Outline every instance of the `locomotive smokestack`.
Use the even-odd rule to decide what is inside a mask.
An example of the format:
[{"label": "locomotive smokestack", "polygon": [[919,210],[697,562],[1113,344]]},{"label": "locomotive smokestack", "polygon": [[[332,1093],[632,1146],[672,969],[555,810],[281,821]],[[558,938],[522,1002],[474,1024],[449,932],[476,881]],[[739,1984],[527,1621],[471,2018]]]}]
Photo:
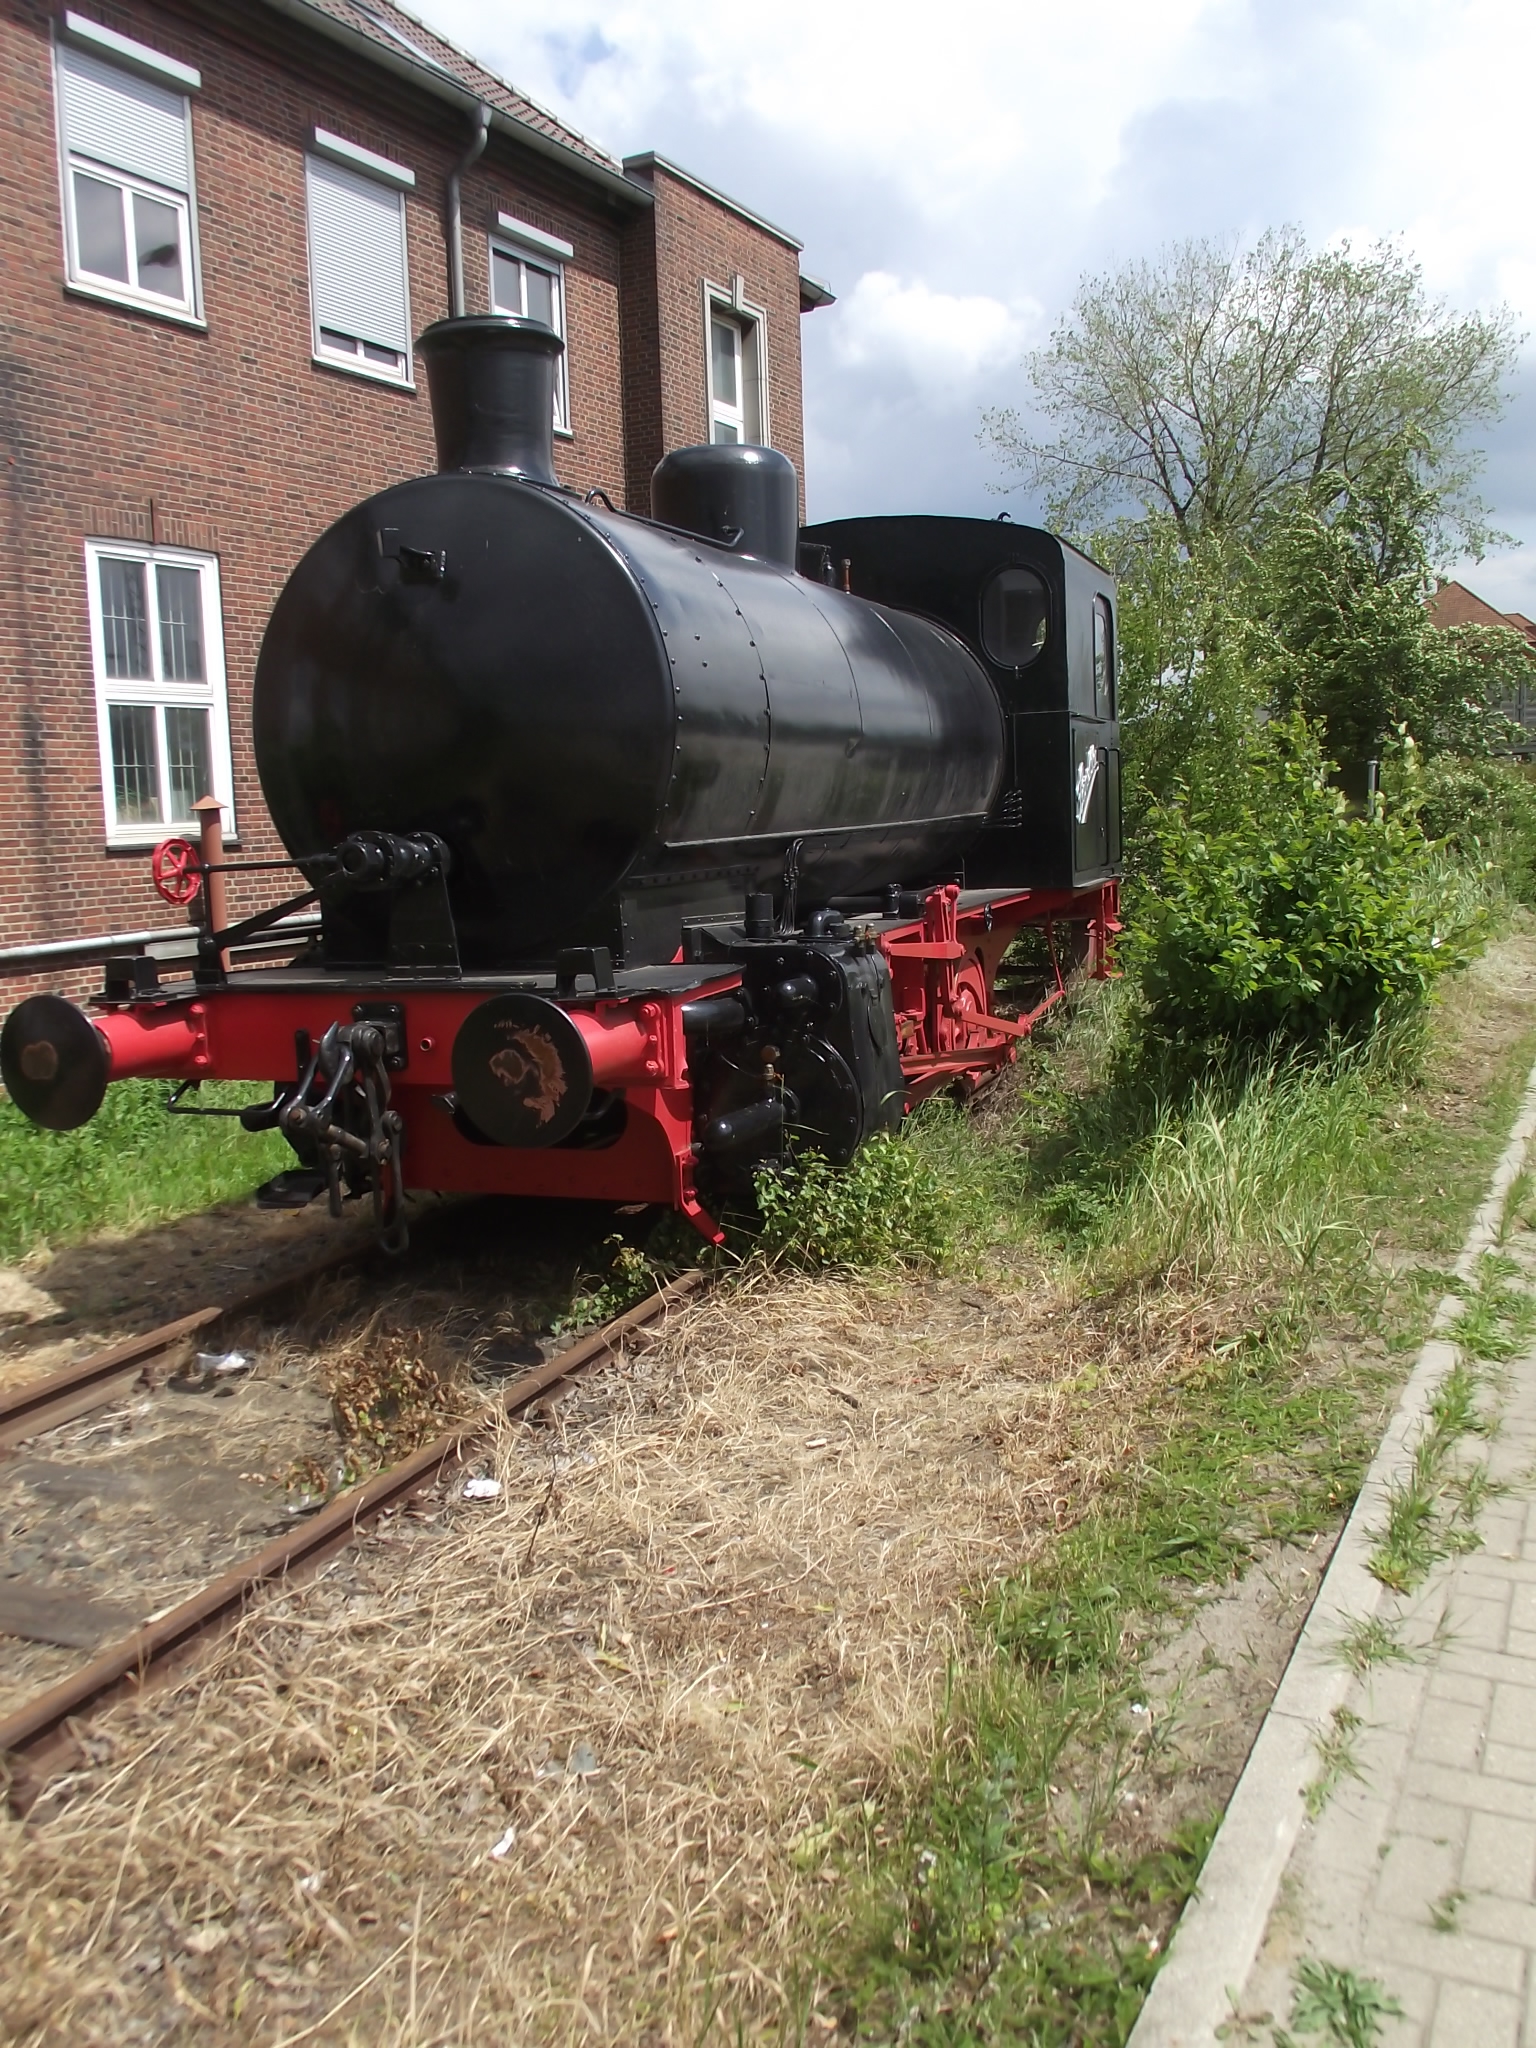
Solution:
[{"label": "locomotive smokestack", "polygon": [[555,374],[564,343],[552,330],[536,322],[505,315],[479,315],[438,321],[424,331],[416,345],[425,357],[440,471],[490,471],[555,485],[552,443]]}]

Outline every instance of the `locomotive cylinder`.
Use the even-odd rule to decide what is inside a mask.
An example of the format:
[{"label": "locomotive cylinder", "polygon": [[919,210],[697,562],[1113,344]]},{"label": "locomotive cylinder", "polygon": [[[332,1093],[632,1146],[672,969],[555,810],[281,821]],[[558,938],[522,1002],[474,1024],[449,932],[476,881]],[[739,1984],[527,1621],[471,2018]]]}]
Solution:
[{"label": "locomotive cylinder", "polygon": [[[802,907],[896,880],[925,879],[953,864],[982,823],[1004,768],[1003,714],[991,682],[958,637],[925,619],[806,582],[780,561],[592,506],[550,483],[552,335],[531,323],[490,316],[433,327],[427,357],[444,472],[387,490],[346,514],[306,554],[278,600],[258,662],[252,717],[261,784],[284,843],[302,863],[356,830],[440,834],[453,853],[448,890],[464,966],[497,966],[586,940],[612,944],[616,916],[712,885],[739,906],[744,891],[779,891],[793,863]],[[672,958],[679,940],[676,917],[659,951],[632,935],[619,941],[629,961]]]}]

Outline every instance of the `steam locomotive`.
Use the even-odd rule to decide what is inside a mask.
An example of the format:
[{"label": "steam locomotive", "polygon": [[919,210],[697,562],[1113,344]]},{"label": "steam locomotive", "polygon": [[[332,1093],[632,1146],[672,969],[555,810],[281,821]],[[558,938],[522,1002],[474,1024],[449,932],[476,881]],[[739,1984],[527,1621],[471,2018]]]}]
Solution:
[{"label": "steam locomotive", "polygon": [[[258,1194],[270,1206],[369,1195],[385,1242],[401,1244],[406,1189],[501,1192],[668,1204],[713,1239],[730,1192],[797,1143],[842,1163],[929,1094],[973,1088],[1003,1065],[1064,987],[1063,951],[1103,972],[1116,914],[1120,845],[1114,582],[1049,533],[1002,521],[928,517],[861,518],[800,529],[794,466],[769,448],[723,444],[674,451],[656,469],[650,520],[558,485],[551,460],[552,391],[561,340],[538,323],[492,315],[439,321],[422,336],[440,470],[369,497],[316,541],[279,596],[259,654],[252,713],[260,785],[302,886],[296,897],[229,924],[218,832],[156,849],[161,893],[193,903],[202,928],[192,980],[162,984],[149,956],[112,958],[88,1013],[52,993],[23,1000],[0,1032],[0,1068],[14,1102],[39,1125],[67,1131],[93,1115],[112,1079],[174,1079],[183,1110],[206,1078],[271,1083],[240,1115],[245,1128],[281,1130],[297,1160]],[[1003,952],[1026,925],[1050,940],[1051,984],[1028,1016],[997,1016],[993,984]],[[320,932],[280,965],[230,965],[293,910],[318,904]]]}]

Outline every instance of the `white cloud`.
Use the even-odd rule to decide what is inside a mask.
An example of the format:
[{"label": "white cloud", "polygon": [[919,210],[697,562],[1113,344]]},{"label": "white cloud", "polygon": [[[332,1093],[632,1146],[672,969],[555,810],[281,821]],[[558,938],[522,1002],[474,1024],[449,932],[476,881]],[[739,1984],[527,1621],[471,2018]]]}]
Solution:
[{"label": "white cloud", "polygon": [[1039,307],[1029,302],[1015,310],[995,298],[979,294],[961,295],[935,290],[923,278],[907,283],[887,271],[866,271],[828,320],[831,347],[838,364],[849,369],[896,369],[912,383],[930,391],[938,404],[960,395],[973,404],[975,383],[980,374],[1015,362],[1042,325]]},{"label": "white cloud", "polygon": [[[1192,233],[1240,235],[1294,220],[1316,240],[1399,238],[1433,288],[1464,308],[1504,298],[1536,330],[1536,210],[1530,206],[1529,82],[1536,64],[1536,13],[1525,0],[1098,0],[1089,12],[1035,0],[826,0],[817,10],[702,9],[692,0],[409,0],[463,44],[617,153],[657,147],[805,238],[807,264],[842,301],[804,325],[810,488],[820,511],[984,508],[992,470],[973,438],[980,405],[1024,398],[1017,360],[1066,305],[1078,278]],[[1536,435],[1513,418],[1489,450],[1496,516],[1536,538],[1536,493],[1522,482]],[[1497,567],[1507,599],[1536,614],[1536,550]]]}]

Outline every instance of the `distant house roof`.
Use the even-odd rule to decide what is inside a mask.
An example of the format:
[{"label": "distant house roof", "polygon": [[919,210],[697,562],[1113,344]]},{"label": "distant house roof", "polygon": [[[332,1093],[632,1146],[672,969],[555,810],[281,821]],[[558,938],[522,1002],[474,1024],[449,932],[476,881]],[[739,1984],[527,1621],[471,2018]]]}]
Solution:
[{"label": "distant house roof", "polygon": [[435,96],[458,104],[470,115],[480,103],[491,109],[493,129],[508,133],[614,197],[636,207],[650,206],[653,195],[605,150],[561,121],[391,0],[268,0],[268,5],[405,77]]},{"label": "distant house roof", "polygon": [[1499,627],[1516,630],[1536,647],[1536,623],[1519,613],[1502,614],[1458,581],[1441,581],[1427,603],[1431,621],[1436,627],[1447,628],[1465,625]]}]

